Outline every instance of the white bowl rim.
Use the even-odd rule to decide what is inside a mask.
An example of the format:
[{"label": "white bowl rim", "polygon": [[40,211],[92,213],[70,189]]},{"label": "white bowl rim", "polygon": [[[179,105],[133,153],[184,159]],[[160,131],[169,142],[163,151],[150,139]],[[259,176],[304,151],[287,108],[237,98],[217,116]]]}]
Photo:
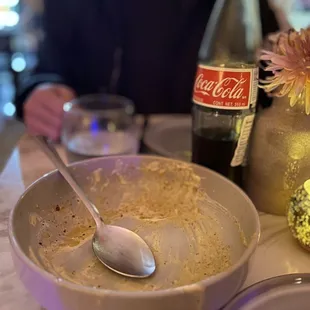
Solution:
[{"label": "white bowl rim", "polygon": [[159,156],[139,154],[140,155],[114,155],[105,157],[93,158],[70,164],[69,167],[75,166],[86,165],[89,163],[109,159],[122,159],[139,158],[143,159],[145,158],[169,162],[170,161],[188,164],[194,167],[207,170],[209,173],[214,174],[237,189],[244,197],[252,211],[255,218],[256,226],[255,232],[252,237],[246,249],[243,253],[240,259],[226,270],[213,276],[207,278],[198,282],[183,286],[161,290],[147,291],[119,291],[80,285],[58,277],[41,268],[37,265],[23,252],[14,235],[13,230],[13,221],[17,207],[25,195],[29,192],[40,182],[50,176],[58,173],[58,170],[54,170],[47,173],[29,185],[22,195],[20,197],[10,213],[8,228],[9,232],[9,238],[12,248],[21,261],[22,261],[34,272],[41,275],[46,280],[58,286],[64,287],[71,290],[93,295],[111,296],[129,298],[140,298],[161,297],[175,295],[189,291],[193,291],[197,290],[197,287],[207,287],[220,281],[237,270],[242,268],[248,261],[256,249],[260,238],[260,222],[258,213],[253,203],[247,195],[239,187],[229,180],[221,175],[205,167],[191,163],[187,163],[183,161]]},{"label": "white bowl rim", "polygon": [[[221,310],[227,310],[236,309],[236,305],[240,310],[240,304],[242,308],[243,307],[251,303],[252,301],[261,296],[268,293],[273,290],[281,288],[283,286],[296,286],[297,282],[299,287],[310,286],[310,273],[289,273],[291,274],[278,275],[274,277],[268,278],[255,283],[246,288],[241,291],[227,304]],[[256,293],[253,295],[251,294]]]}]

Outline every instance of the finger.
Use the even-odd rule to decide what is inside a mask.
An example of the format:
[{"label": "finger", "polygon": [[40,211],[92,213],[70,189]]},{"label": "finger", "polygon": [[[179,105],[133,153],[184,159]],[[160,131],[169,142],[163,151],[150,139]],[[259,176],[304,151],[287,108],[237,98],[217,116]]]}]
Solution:
[{"label": "finger", "polygon": [[52,87],[44,87],[33,94],[33,96],[32,100],[34,101],[38,101],[47,109],[51,112],[53,112],[58,116],[56,117],[61,117],[63,114],[63,107],[65,103],[75,97],[75,94],[73,90],[68,87],[60,85],[56,85]]},{"label": "finger", "polygon": [[57,117],[57,118],[62,119],[64,113],[63,108],[64,105],[66,101],[55,96],[51,97],[47,97],[42,96],[40,99],[40,101],[42,104],[42,108],[43,108],[47,110],[47,112],[51,113]]},{"label": "finger", "polygon": [[27,129],[28,133],[32,135],[42,135],[47,137],[53,140],[57,140],[59,138],[60,134],[60,130],[43,122],[39,119],[31,116],[28,120],[28,124]]},{"label": "finger", "polygon": [[46,83],[42,83],[44,84],[40,84],[37,88],[37,90],[45,92],[45,91],[50,92],[52,92],[56,94],[56,96],[65,100],[70,100],[76,97],[75,91],[71,88],[65,85],[61,84],[56,84]]},{"label": "finger", "polygon": [[[45,109],[50,113],[54,113],[53,114],[60,119],[63,114],[63,106],[65,102],[65,100],[61,99],[56,93],[56,92],[50,89],[46,90],[44,90],[34,93],[30,103],[29,110],[35,109],[33,108],[36,107],[41,107]],[[27,108],[27,103],[26,106]]]},{"label": "finger", "polygon": [[60,117],[56,114],[54,112],[50,111],[44,107],[40,106],[37,106],[37,108],[34,108],[30,110],[25,110],[25,119],[27,119],[29,115],[39,119],[43,122],[44,122],[52,126],[57,127],[55,128],[61,127],[62,121],[62,117]]},{"label": "finger", "polygon": [[36,119],[41,122],[47,125],[56,129],[56,130],[60,130],[62,125],[63,117],[63,115],[59,113],[58,115],[54,112],[47,109],[45,106],[37,104],[32,104],[27,106],[26,105],[24,117],[25,124],[26,126],[31,127],[33,119]]},{"label": "finger", "polygon": [[69,101],[75,98],[76,96],[75,92],[70,88],[64,85],[56,85],[54,89],[58,97],[66,101]]}]

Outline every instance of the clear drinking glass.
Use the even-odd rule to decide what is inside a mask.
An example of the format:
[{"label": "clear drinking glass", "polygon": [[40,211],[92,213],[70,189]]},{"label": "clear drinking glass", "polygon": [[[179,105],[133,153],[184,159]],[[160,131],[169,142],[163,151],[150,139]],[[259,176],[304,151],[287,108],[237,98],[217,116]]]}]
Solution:
[{"label": "clear drinking glass", "polygon": [[67,153],[68,161],[72,162],[92,157],[96,157],[109,155],[130,154],[135,154],[138,150],[139,139],[138,130],[134,120],[134,106],[131,100],[117,95],[96,94],[84,96],[73,100],[64,105],[64,119],[62,133],[62,142],[66,149]]}]

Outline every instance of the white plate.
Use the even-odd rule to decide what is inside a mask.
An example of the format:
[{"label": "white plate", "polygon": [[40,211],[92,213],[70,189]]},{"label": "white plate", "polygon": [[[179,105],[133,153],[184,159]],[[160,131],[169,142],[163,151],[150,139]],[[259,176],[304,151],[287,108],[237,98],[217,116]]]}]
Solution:
[{"label": "white plate", "polygon": [[310,274],[291,274],[273,278],[257,283],[238,294],[223,310],[277,310],[275,309],[284,310],[306,310],[310,309]]},{"label": "white plate", "polygon": [[166,157],[175,158],[183,160],[190,161],[191,159],[191,116],[177,116],[175,117],[170,117],[154,125],[150,125],[145,134],[144,138],[144,142],[147,147],[153,152]]}]

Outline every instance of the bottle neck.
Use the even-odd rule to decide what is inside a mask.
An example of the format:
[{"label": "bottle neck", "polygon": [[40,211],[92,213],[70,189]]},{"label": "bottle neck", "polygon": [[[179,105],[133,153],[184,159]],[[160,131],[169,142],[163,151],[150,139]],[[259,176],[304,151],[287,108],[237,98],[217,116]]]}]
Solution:
[{"label": "bottle neck", "polygon": [[248,63],[256,63],[255,56],[256,50],[260,45],[262,39],[259,9],[257,1],[253,0],[217,0],[208,23],[202,43],[199,55],[200,60],[206,61],[216,59],[221,62],[234,61],[241,61]]}]

